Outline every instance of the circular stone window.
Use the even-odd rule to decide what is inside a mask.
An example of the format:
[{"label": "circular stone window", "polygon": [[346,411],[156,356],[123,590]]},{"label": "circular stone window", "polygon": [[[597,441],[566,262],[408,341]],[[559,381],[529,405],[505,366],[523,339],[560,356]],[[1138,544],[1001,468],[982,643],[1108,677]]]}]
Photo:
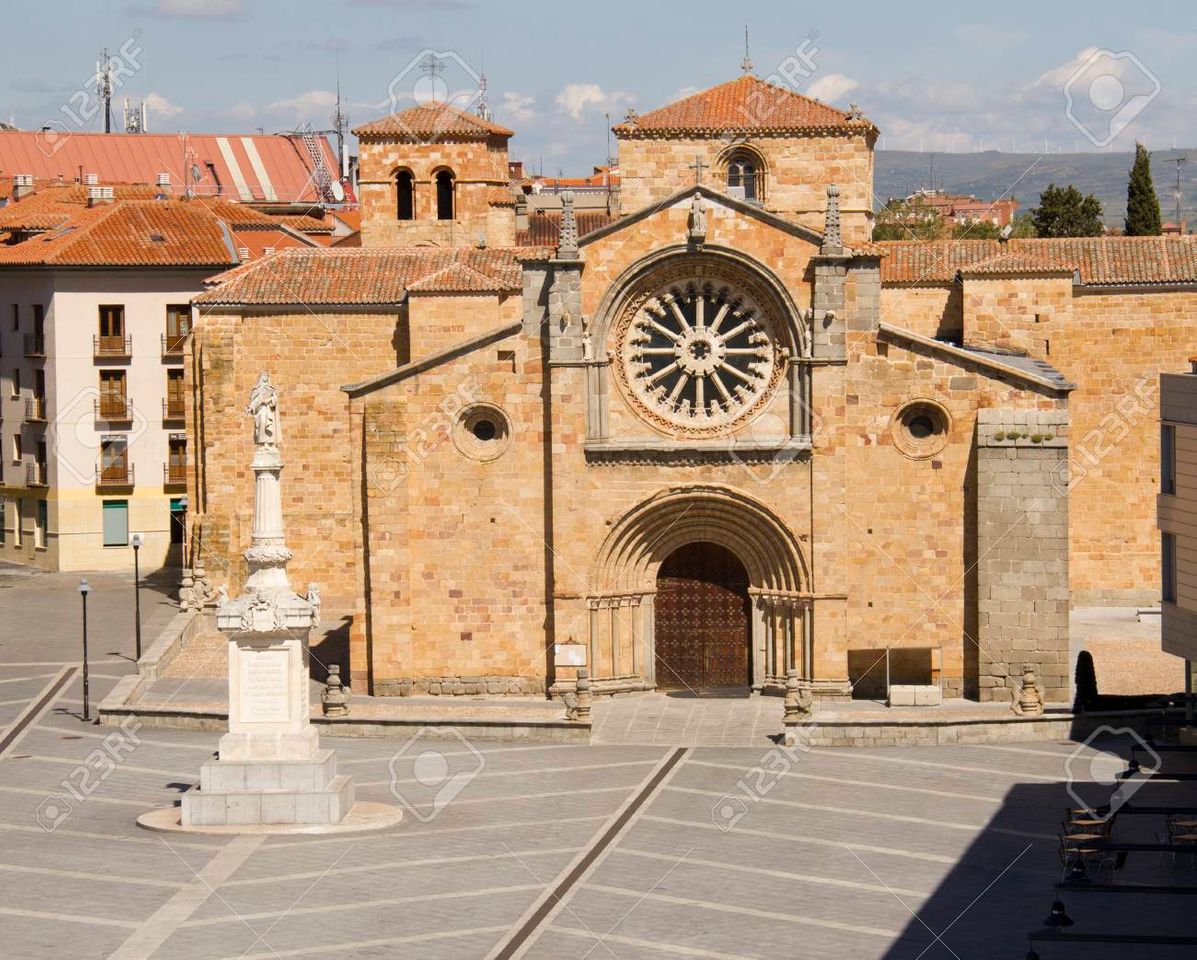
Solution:
[{"label": "circular stone window", "polygon": [[945,409],[938,404],[927,400],[916,400],[906,404],[897,411],[891,422],[891,435],[895,445],[904,455],[916,459],[926,458],[937,454],[946,446],[950,425],[950,419]]},{"label": "circular stone window", "polygon": [[775,330],[779,320],[768,306],[770,299],[751,278],[735,271],[689,264],[656,271],[649,275],[625,304],[616,324],[618,359],[615,370],[626,396],[650,423],[666,432],[697,436],[722,434],[731,425],[748,420],[766,404],[782,377],[785,353]]},{"label": "circular stone window", "polygon": [[506,450],[510,440],[510,428],[507,416],[499,408],[486,404],[479,404],[463,409],[453,430],[453,440],[460,452],[472,459],[485,462],[497,458]]}]

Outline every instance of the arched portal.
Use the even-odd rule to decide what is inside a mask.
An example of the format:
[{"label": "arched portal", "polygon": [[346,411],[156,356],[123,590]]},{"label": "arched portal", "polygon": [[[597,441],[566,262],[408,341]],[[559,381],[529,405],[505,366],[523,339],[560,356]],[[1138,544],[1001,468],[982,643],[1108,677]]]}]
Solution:
[{"label": "arched portal", "polygon": [[[696,484],[666,490],[634,507],[613,524],[600,552],[587,597],[590,614],[588,663],[598,691],[676,686],[696,668],[678,668],[669,677],[658,673],[662,661],[678,655],[678,640],[667,631],[685,629],[684,617],[698,617],[709,603],[726,614],[725,628],[731,636],[733,597],[748,598],[744,674],[730,661],[730,641],[722,645],[712,668],[702,667],[712,687],[731,677],[733,687],[751,683],[752,689],[782,689],[787,668],[809,676],[810,651],[808,574],[796,536],[762,503],[738,491],[713,485]],[[655,610],[660,602],[681,606],[659,621]],[[658,648],[657,628],[666,625],[665,647]],[[687,591],[704,599],[686,602]]]},{"label": "arched portal", "polygon": [[751,685],[751,603],[747,570],[734,552],[716,543],[699,541],[684,545],[672,552],[658,568],[654,632],[655,674],[658,688],[695,692],[709,688],[743,688]]}]

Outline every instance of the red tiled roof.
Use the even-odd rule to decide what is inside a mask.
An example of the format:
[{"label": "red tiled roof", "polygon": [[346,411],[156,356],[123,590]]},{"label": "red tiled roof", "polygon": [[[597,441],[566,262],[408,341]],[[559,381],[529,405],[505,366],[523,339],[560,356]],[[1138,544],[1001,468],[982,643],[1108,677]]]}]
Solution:
[{"label": "red tiled roof", "polygon": [[515,135],[512,130],[441,101],[430,101],[373,121],[353,129],[353,133],[360,138],[382,137],[410,142],[443,139],[471,139],[484,140],[493,136],[508,138]]},{"label": "red tiled roof", "polygon": [[852,119],[849,114],[786,88],[746,74],[615,126],[613,130],[619,138],[629,138],[683,134],[708,134],[732,131],[783,132],[818,130],[865,133],[877,129],[866,119]]},{"label": "red tiled roof", "polygon": [[[1197,237],[1164,236],[1158,237],[1025,238],[1008,240],[1005,252],[1047,261],[1078,271],[1081,283],[1090,285],[1197,284]],[[1002,244],[997,240],[929,241],[880,241],[875,245],[885,253],[882,263],[882,279],[884,283],[939,284],[951,282],[960,270],[972,267],[987,259],[1003,254]]]},{"label": "red tiled roof", "polygon": [[355,231],[340,237],[334,237],[328,246],[332,247],[360,248],[362,245],[361,231],[356,229]]},{"label": "red tiled roof", "polygon": [[[19,201],[9,200],[7,204],[0,208],[0,230],[31,231],[50,229],[62,225],[87,206],[87,186],[72,184],[60,185],[53,184],[40,187]],[[137,199],[149,200],[160,194],[155,187],[139,184],[99,184],[103,186],[112,186],[114,200]]]},{"label": "red tiled roof", "polygon": [[[99,175],[101,182],[155,184],[158,173],[170,173],[172,185],[161,190],[179,196],[187,185],[195,195],[222,195],[245,201],[318,201],[311,161],[300,136],[287,134],[247,135],[187,134],[185,141],[181,134],[111,134],[78,132],[58,135],[39,131],[0,131],[0,167],[6,175],[29,174],[42,183],[61,178],[70,184],[82,173]],[[324,136],[314,137],[328,170],[336,177],[340,161]]]},{"label": "red tiled roof", "polygon": [[184,202],[160,201],[125,201],[77,211],[65,225],[14,245],[0,247],[0,266],[193,267],[223,267],[238,263],[229,232],[220,221],[203,208]]},{"label": "red tiled roof", "polygon": [[[559,241],[561,211],[536,211],[528,214],[528,228],[517,231],[516,242],[517,246],[556,246]],[[605,211],[580,211],[576,213],[577,231],[580,238],[614,221],[616,218]]]},{"label": "red tiled roof", "polygon": [[1054,260],[1038,251],[1028,251],[1014,250],[989,257],[963,267],[960,272],[965,275],[994,275],[1011,274],[1066,273],[1072,275],[1074,268]]},{"label": "red tiled roof", "polygon": [[307,234],[330,234],[334,232],[334,226],[329,222],[306,215],[288,215],[279,217],[278,220],[294,230]]},{"label": "red tiled roof", "polygon": [[547,259],[553,251],[546,248],[472,248],[382,247],[356,248],[334,247],[325,249],[292,249],[211,278],[212,288],[194,298],[197,303],[207,305],[278,304],[342,305],[397,304],[419,283],[422,292],[448,292],[465,288],[472,292],[509,292],[522,288],[522,260]]}]

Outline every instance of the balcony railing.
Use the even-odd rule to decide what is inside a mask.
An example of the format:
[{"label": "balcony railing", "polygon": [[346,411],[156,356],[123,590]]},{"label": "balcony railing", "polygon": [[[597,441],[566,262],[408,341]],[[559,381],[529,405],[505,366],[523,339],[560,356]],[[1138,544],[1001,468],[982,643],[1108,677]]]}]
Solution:
[{"label": "balcony railing", "polygon": [[187,463],[168,462],[163,464],[163,472],[164,476],[163,480],[164,486],[169,487],[185,486],[187,481]]},{"label": "balcony railing", "polygon": [[46,421],[46,400],[42,397],[26,398],[25,411],[25,420],[29,423],[40,423]]},{"label": "balcony railing", "polygon": [[45,358],[45,340],[44,336],[33,334],[26,334],[24,337],[24,356],[27,358]]},{"label": "balcony railing", "polygon": [[96,487],[132,487],[134,483],[134,467],[130,464],[122,462],[105,464],[101,462],[97,463]]},{"label": "balcony railing", "polygon": [[94,358],[101,359],[130,358],[132,354],[131,343],[131,335],[116,336],[93,336],[93,342]]},{"label": "balcony railing", "polygon": [[176,399],[164,398],[162,402],[162,417],[164,421],[180,421],[185,419],[185,402],[182,398]]},{"label": "balcony railing", "polygon": [[26,467],[25,482],[27,487],[43,487],[48,485],[46,464],[34,461],[26,462],[25,469]]},{"label": "balcony railing", "polygon": [[102,397],[94,401],[95,419],[101,421],[129,421],[133,420],[131,399],[124,397]]},{"label": "balcony railing", "polygon": [[161,353],[164,358],[169,358],[182,359],[183,353],[187,334],[179,335],[171,335],[163,334],[161,337]]}]

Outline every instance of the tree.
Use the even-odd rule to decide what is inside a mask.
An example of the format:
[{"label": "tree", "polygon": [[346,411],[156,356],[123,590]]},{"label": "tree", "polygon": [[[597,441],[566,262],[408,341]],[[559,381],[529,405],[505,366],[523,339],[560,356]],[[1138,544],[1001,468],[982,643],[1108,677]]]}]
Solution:
[{"label": "tree", "polygon": [[1039,206],[1032,211],[1032,219],[1037,237],[1068,237],[1099,236],[1103,234],[1102,205],[1093,194],[1084,195],[1074,186],[1058,187],[1053,183],[1041,194]]},{"label": "tree", "polygon": [[1127,198],[1127,213],[1125,221],[1125,235],[1130,236],[1159,236],[1162,232],[1160,209],[1152,178],[1150,164],[1150,155],[1143,143],[1136,143],[1135,159],[1129,175]]},{"label": "tree", "polygon": [[918,199],[911,200],[893,199],[877,214],[873,234],[873,240],[933,240],[941,238],[945,233],[945,224],[938,212]]},{"label": "tree", "polygon": [[975,221],[958,223],[953,227],[953,239],[992,240],[999,238],[1001,229],[992,220],[979,220]]},{"label": "tree", "polygon": [[1020,239],[1021,238],[1035,238],[1037,235],[1033,214],[1031,211],[1025,211],[1016,214],[1011,222],[1012,229],[1010,234],[1010,238]]}]

